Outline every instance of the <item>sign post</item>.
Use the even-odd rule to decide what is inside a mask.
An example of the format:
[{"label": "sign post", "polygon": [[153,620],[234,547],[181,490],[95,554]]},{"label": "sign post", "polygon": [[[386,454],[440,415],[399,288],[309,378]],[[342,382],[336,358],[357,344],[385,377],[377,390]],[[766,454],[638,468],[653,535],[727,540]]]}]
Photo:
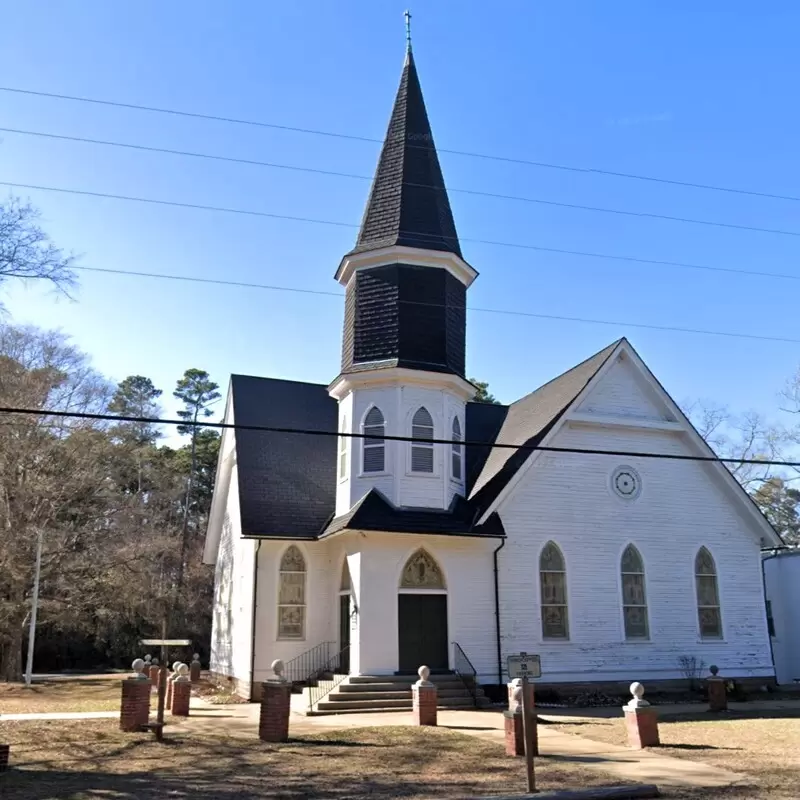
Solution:
[{"label": "sign post", "polygon": [[522,715],[524,750],[526,765],[527,789],[528,793],[536,793],[534,763],[533,758],[536,748],[535,739],[536,733],[532,692],[533,686],[530,682],[531,678],[541,678],[541,665],[540,656],[523,652],[516,655],[509,655],[507,659],[507,668],[510,679],[521,678],[522,687]]},{"label": "sign post", "polygon": [[532,710],[530,700],[530,690],[531,686],[527,673],[522,676],[522,713],[524,748],[526,765],[527,789],[529,793],[536,793],[534,763],[533,758],[534,744],[533,739],[535,722],[532,718]]}]

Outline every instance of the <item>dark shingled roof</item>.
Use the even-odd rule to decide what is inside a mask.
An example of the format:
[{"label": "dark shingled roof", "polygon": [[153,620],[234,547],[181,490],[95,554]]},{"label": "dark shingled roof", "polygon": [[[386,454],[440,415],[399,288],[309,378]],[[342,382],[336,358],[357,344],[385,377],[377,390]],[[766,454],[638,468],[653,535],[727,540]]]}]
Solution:
[{"label": "dark shingled roof", "polygon": [[[619,340],[509,406],[495,441],[510,444],[536,445],[540,442],[619,345]],[[470,492],[469,499],[481,510],[488,508],[500,492],[531,454],[531,450],[503,448],[492,448]]]},{"label": "dark shingled roof", "polygon": [[[235,434],[242,532],[246,536],[315,538],[332,515],[335,504],[337,439],[333,436],[317,436],[236,429]],[[235,424],[336,431],[338,424],[338,407],[323,385],[237,375],[230,379]]]},{"label": "dark shingled roof", "polygon": [[379,490],[372,489],[346,514],[332,520],[323,531],[322,537],[344,530],[369,530],[404,533],[420,533],[465,535],[501,537],[505,535],[499,516],[493,513],[484,525],[478,526],[475,511],[465,499],[456,495],[448,511],[419,508],[398,508],[389,502]]},{"label": "dark shingled roof", "polygon": [[[467,403],[465,441],[487,443],[483,446],[466,447],[466,472],[468,499],[456,497],[448,510],[394,507],[378,490],[369,491],[347,514],[335,519],[337,436],[318,436],[237,429],[235,433],[242,529],[244,536],[313,539],[347,529],[415,533],[504,536],[501,518],[494,513],[482,526],[476,526],[477,520],[530,455],[530,451],[492,448],[492,442],[538,444],[620,344],[616,342],[510,406]],[[236,424],[328,431],[338,430],[337,406],[324,385],[233,375],[231,384],[234,419]]]},{"label": "dark shingled roof", "polygon": [[410,51],[407,56],[384,144],[381,153],[354,253],[397,245],[451,252],[461,257],[460,246],[431,130],[413,57]]}]

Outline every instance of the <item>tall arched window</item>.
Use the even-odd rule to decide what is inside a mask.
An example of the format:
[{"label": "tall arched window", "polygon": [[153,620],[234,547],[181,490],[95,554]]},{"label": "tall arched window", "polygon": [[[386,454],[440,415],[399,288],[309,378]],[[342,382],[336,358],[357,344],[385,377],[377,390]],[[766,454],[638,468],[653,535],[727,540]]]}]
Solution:
[{"label": "tall arched window", "polygon": [[363,439],[363,473],[381,472],[385,471],[385,422],[383,414],[378,407],[373,406],[366,415],[363,426],[363,432],[367,438]]},{"label": "tall arched window", "polygon": [[452,427],[451,437],[452,439],[452,478],[461,481],[463,473],[463,448],[461,444],[462,439],[460,422],[458,417],[454,417]]},{"label": "tall arched window", "polygon": [[649,639],[649,634],[644,565],[640,553],[634,545],[630,544],[624,551],[621,561],[621,578],[623,611],[625,635],[625,639]]},{"label": "tall arched window", "polygon": [[716,567],[712,555],[705,547],[701,547],[697,554],[695,561],[695,577],[699,627],[701,639],[718,639],[722,637],[721,611],[720,606]]},{"label": "tall arched window", "polygon": [[300,550],[292,544],[284,553],[280,563],[278,602],[278,639],[303,639],[305,635],[306,603],[305,593],[306,583],[306,567],[305,560]]},{"label": "tall arched window", "polygon": [[542,621],[542,636],[546,639],[569,639],[566,575],[565,564],[562,552],[554,542],[548,542],[543,549],[540,556],[541,615]]},{"label": "tall arched window", "polygon": [[424,406],[416,411],[412,420],[412,439],[424,441],[414,441],[411,446],[411,466],[412,472],[427,473],[432,473],[434,465],[434,456],[433,441],[425,442],[434,438],[434,427],[431,415]]},{"label": "tall arched window", "polygon": [[[347,463],[347,436],[339,436],[339,477],[343,479],[346,475]],[[340,433],[347,433],[347,418],[343,417],[341,422]]]}]

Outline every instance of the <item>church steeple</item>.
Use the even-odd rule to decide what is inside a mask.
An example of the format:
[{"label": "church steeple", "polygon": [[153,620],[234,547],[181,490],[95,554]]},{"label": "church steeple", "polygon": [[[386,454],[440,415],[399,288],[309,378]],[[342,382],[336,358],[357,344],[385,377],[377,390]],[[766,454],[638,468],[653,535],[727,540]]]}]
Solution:
[{"label": "church steeple", "polygon": [[449,373],[465,379],[466,290],[478,274],[463,259],[408,37],[406,55],[401,80],[355,248],[343,258],[335,277],[346,289],[345,313],[341,375],[378,369],[402,368],[434,373]]},{"label": "church steeple", "polygon": [[437,154],[409,39],[405,62],[390,121],[358,237],[353,254],[396,245],[461,254],[456,229]]}]

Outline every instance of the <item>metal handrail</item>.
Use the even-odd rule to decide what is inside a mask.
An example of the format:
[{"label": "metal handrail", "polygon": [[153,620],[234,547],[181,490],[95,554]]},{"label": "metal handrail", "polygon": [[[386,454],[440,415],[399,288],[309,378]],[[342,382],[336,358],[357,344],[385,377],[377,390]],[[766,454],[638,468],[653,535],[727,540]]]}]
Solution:
[{"label": "metal handrail", "polygon": [[305,683],[314,681],[329,659],[331,642],[323,642],[293,658],[286,662],[284,669],[285,676],[292,683]]},{"label": "metal handrail", "polygon": [[[319,672],[319,679],[308,688],[309,700],[308,709],[312,710],[326,696],[349,676],[349,645],[341,650],[327,662]],[[324,678],[325,674],[332,674],[330,679]]]},{"label": "metal handrail", "polygon": [[453,642],[453,663],[454,671],[458,676],[471,696],[476,707],[478,706],[477,681],[477,673],[473,665],[462,648],[457,642]]}]

